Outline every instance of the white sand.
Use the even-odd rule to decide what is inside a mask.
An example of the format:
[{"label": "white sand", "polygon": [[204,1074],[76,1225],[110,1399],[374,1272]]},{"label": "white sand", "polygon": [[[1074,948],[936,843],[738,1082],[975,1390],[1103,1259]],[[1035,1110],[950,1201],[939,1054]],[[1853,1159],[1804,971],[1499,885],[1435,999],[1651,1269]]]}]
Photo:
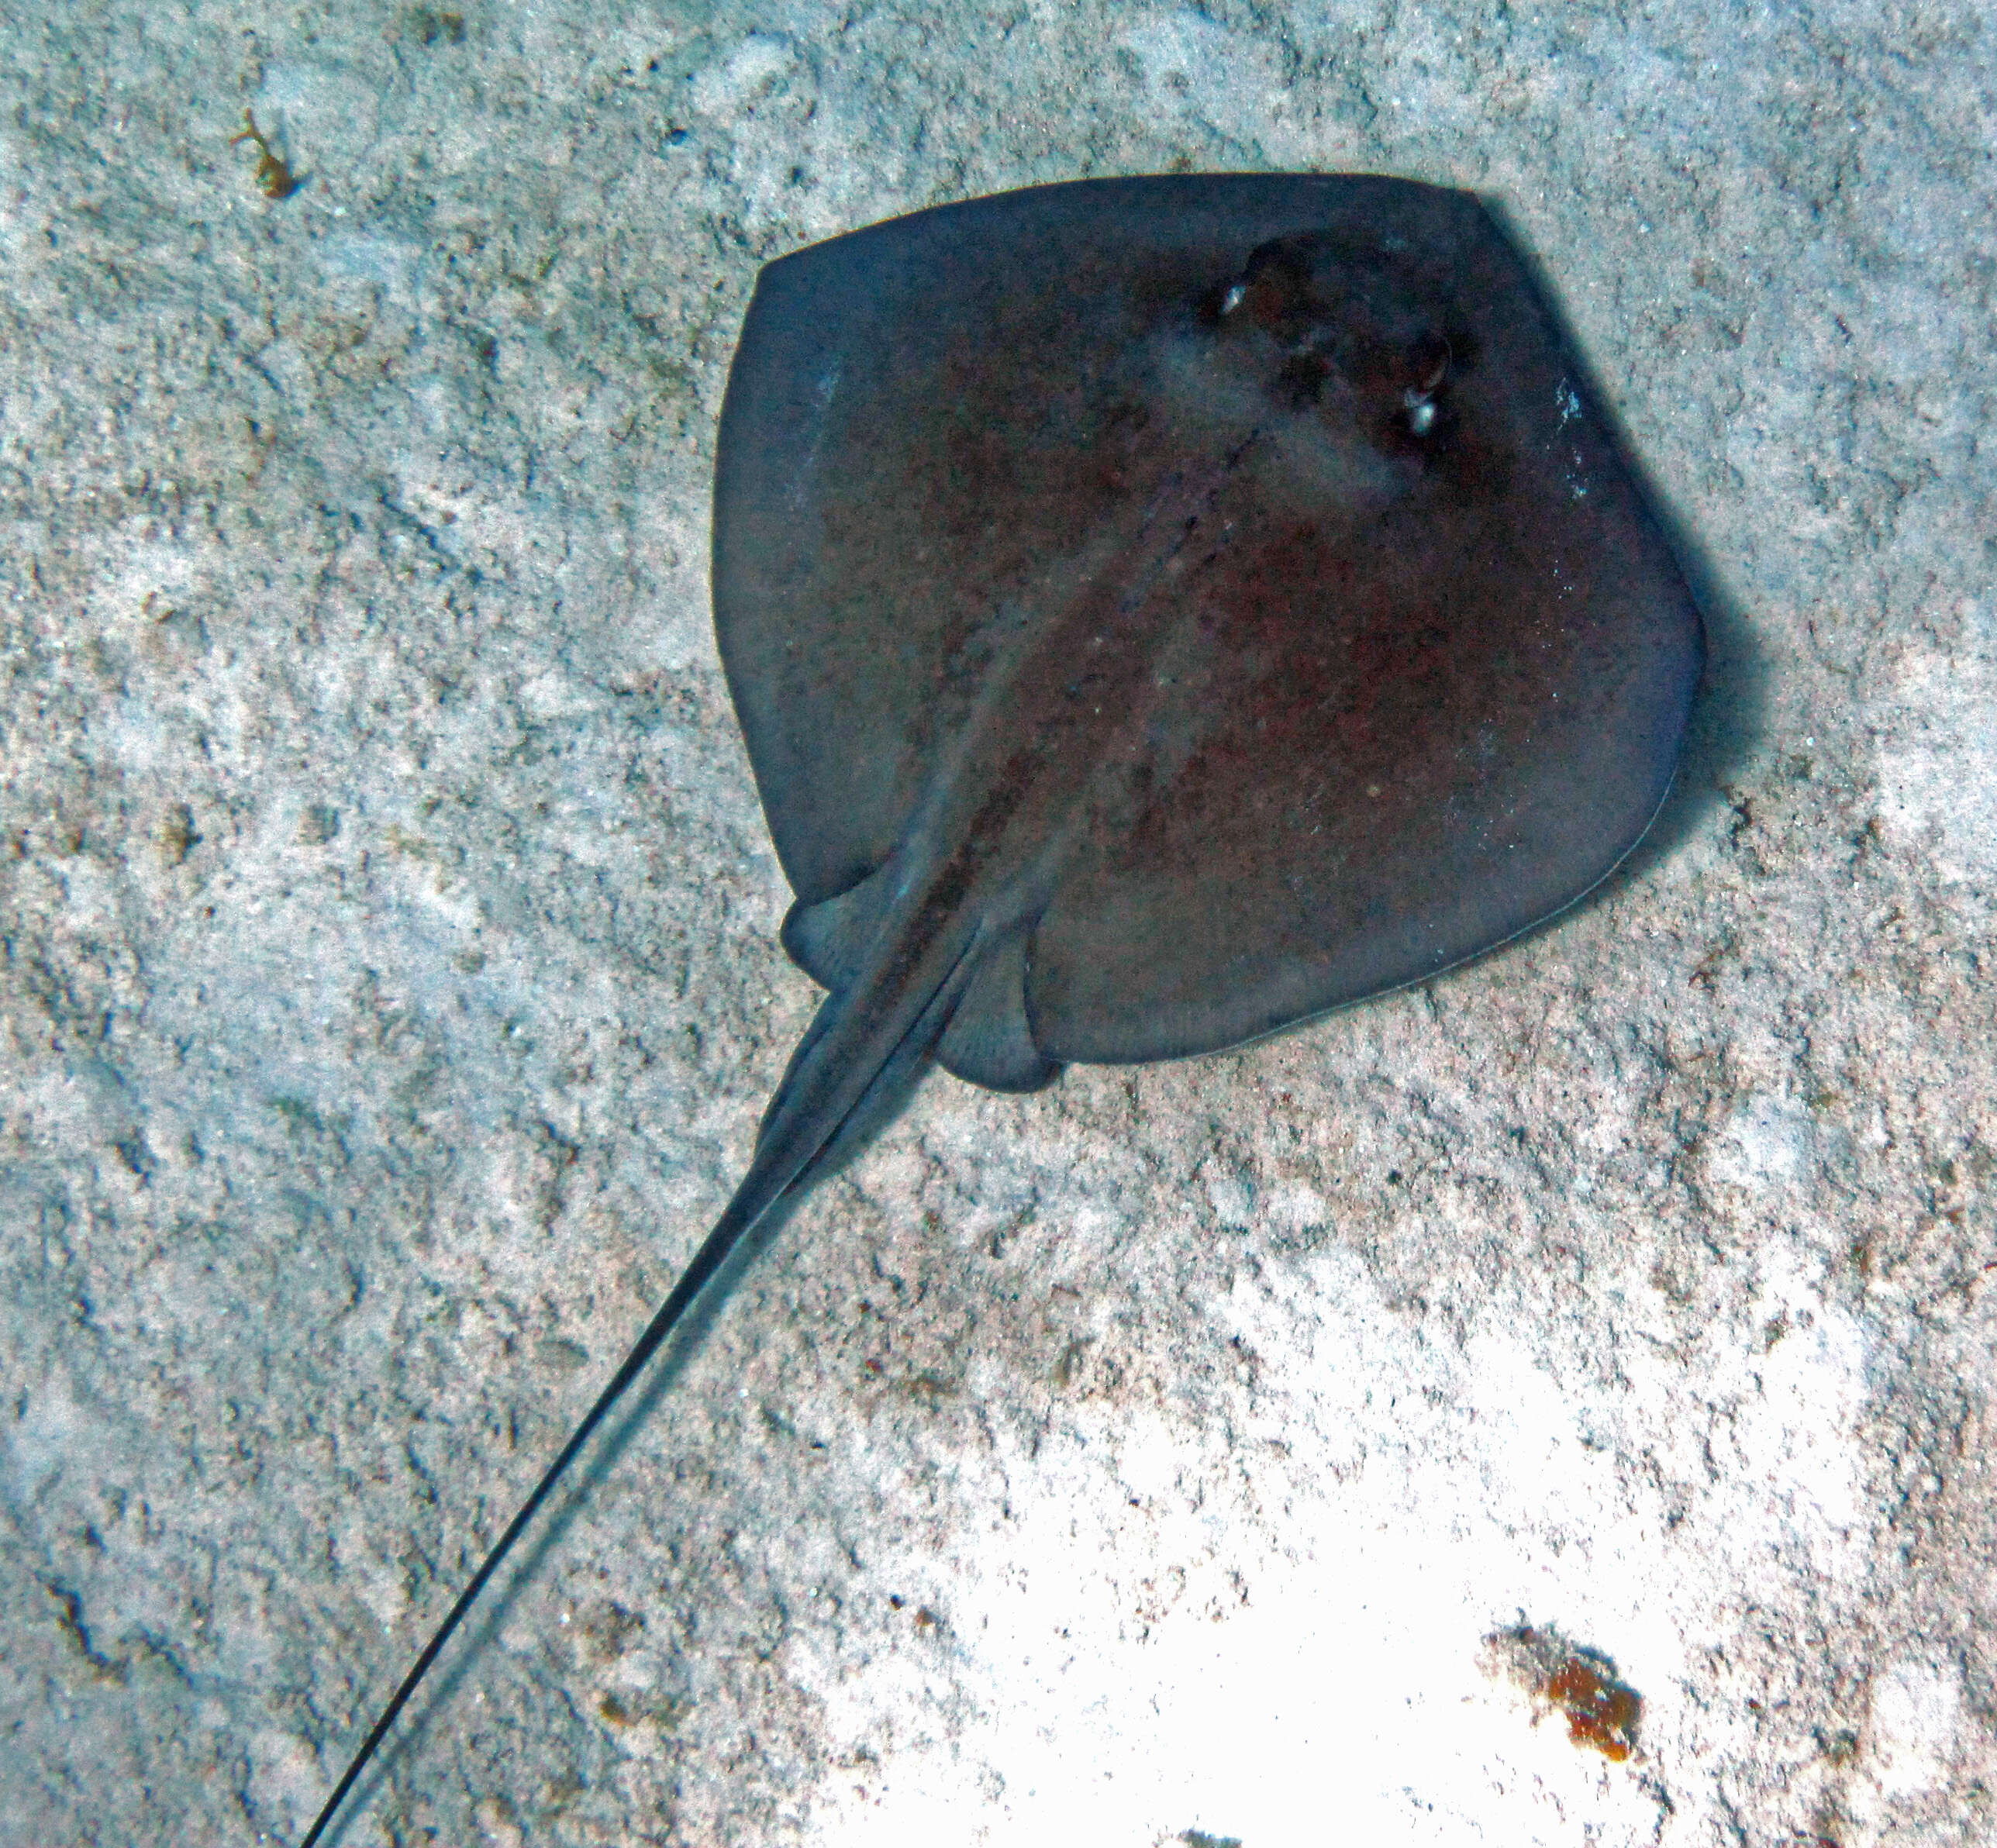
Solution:
[{"label": "white sand", "polygon": [[[0,1839],[19,1844],[294,1842],[368,1717],[724,1198],[813,994],[774,941],[785,902],[709,638],[704,566],[714,419],[737,322],[760,260],[886,214],[1030,181],[1181,167],[1381,169],[1484,190],[1541,262],[1708,581],[1715,657],[1679,795],[1630,873],[1578,914],[1484,964],[1242,1055],[1138,1072],[1077,1071],[1043,1097],[1002,1101],[940,1078],[864,1163],[799,1215],[520,1586],[346,1842],[747,1844],[1993,1843],[1997,1841],[1997,1502],[1988,1468],[1997,1281],[1992,397],[1997,59],[1981,7],[1208,6],[592,8],[238,8],[42,5],[0,23]],[[1487,1671],[1486,1636],[1524,1621],[1602,1653],[1644,1701],[1637,1754],[1612,1764]],[[307,183],[269,202],[229,136],[247,105]]]}]

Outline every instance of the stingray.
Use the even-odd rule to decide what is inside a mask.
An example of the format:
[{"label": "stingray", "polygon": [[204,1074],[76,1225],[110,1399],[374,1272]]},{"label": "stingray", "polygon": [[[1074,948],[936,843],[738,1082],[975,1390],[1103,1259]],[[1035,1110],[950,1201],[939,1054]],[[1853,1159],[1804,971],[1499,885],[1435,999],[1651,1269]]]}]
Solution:
[{"label": "stingray", "polygon": [[931,1065],[998,1091],[1035,1091],[1069,1064],[1160,1061],[1236,1046],[1445,970],[1548,919],[1604,878],[1645,832],[1672,778],[1702,657],[1702,622],[1669,548],[1526,265],[1475,195],[1381,177],[1236,175],[1077,181],[923,211],[799,250],[761,271],[719,419],[712,587],[719,650],[777,853],[795,894],[782,946],[827,992],[768,1105],[745,1178],[674,1288],[386,1705],[305,1839],[316,1843],[425,1673],[578,1452],[742,1242],[878,1133]]}]

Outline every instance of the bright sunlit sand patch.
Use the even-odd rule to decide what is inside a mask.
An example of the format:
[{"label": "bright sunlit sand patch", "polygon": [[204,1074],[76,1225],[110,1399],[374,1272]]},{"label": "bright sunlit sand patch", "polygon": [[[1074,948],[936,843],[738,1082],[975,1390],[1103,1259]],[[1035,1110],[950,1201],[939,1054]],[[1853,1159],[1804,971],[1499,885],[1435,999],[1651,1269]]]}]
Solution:
[{"label": "bright sunlit sand patch", "polygon": [[[1176,1843],[1188,1829],[1253,1848],[1324,1843],[1547,1844],[1653,1839],[1667,1824],[1669,1777],[1703,1723],[1681,1700],[1689,1650],[1714,1629],[1757,1552],[1789,1550],[1799,1571],[1835,1541],[1851,1496],[1850,1421],[1861,1399],[1858,1347],[1823,1313],[1765,1357],[1767,1391],[1734,1421],[1763,1470],[1754,1505],[1698,1508],[1675,1522],[1626,1460],[1650,1429],[1685,1422],[1696,1370],[1659,1363],[1616,1402],[1565,1385],[1502,1329],[1454,1350],[1388,1310],[1354,1260],[1333,1252],[1291,1278],[1286,1298],[1243,1286],[1224,1307],[1281,1384],[1259,1395],[1245,1429],[1190,1433],[1161,1417],[1079,1429],[1005,1466],[1013,1517],[939,1558],[895,1562],[946,1615],[933,1651],[903,1650],[825,1690],[831,1739],[890,1738],[879,1760],[827,1781],[814,1822],[825,1842]],[[1575,1745],[1558,1701],[1532,1699],[1494,1665],[1485,1639],[1521,1622],[1547,1623],[1603,1658],[1643,1701],[1627,1763]],[[1231,1460],[1250,1446],[1264,1452],[1254,1489]],[[1795,1304],[1806,1294],[1789,1279],[1769,1293]]]}]

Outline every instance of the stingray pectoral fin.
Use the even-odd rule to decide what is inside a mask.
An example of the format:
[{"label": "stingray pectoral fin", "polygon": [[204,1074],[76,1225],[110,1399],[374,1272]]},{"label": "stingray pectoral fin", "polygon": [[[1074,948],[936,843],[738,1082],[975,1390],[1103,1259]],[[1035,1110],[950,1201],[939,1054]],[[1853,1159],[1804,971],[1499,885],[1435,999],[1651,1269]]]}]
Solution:
[{"label": "stingray pectoral fin", "polygon": [[789,957],[823,988],[837,992],[850,987],[858,978],[882,922],[892,903],[896,871],[892,859],[843,891],[816,902],[797,902],[790,909],[781,927],[781,942]]},{"label": "stingray pectoral fin", "polygon": [[1033,1039],[1026,1006],[1026,984],[1032,934],[1030,927],[1017,927],[978,952],[976,967],[936,1047],[936,1061],[956,1077],[995,1091],[1026,1093],[1042,1088],[1057,1076],[1061,1067],[1043,1054]]}]

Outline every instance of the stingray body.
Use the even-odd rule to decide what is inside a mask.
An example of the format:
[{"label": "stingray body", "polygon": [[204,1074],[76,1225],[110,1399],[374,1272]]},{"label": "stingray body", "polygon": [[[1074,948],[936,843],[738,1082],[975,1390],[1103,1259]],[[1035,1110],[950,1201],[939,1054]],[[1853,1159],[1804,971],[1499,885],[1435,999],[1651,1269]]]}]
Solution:
[{"label": "stingray body", "polygon": [[783,943],[828,993],[768,1108],[747,1177],[692,1264],[404,1681],[307,1839],[315,1841],[397,1712],[550,1488],[744,1235],[854,1150],[898,1107],[930,1064],[1000,1090],[1036,1088],[1066,1063],[1156,1060],[1230,1046],[1431,974],[1504,940],[1573,902],[1630,850],[1671,778],[1702,659],[1701,623],[1682,578],[1522,261],[1474,196],[1411,182],[1359,176],[1211,176],[1077,182],[924,211],[801,251],[762,271],[730,375],[719,442],[712,580],[718,640],[778,853],[796,895]]},{"label": "stingray body", "polygon": [[1699,619],[1521,263],[1474,196],[1388,178],[1233,176],[1080,182],[929,211],[817,246],[765,268],[748,313],[722,419],[713,557],[717,635],[778,851],[797,895],[785,945],[830,992],[767,1117],[758,1164],[781,1188],[881,1114],[929,1056],[974,1083],[1030,1089],[1065,1062],[1153,1060],[1226,1046],[1437,971],[1557,912],[1605,874],[1642,833],[1671,779],[1699,664]]}]

